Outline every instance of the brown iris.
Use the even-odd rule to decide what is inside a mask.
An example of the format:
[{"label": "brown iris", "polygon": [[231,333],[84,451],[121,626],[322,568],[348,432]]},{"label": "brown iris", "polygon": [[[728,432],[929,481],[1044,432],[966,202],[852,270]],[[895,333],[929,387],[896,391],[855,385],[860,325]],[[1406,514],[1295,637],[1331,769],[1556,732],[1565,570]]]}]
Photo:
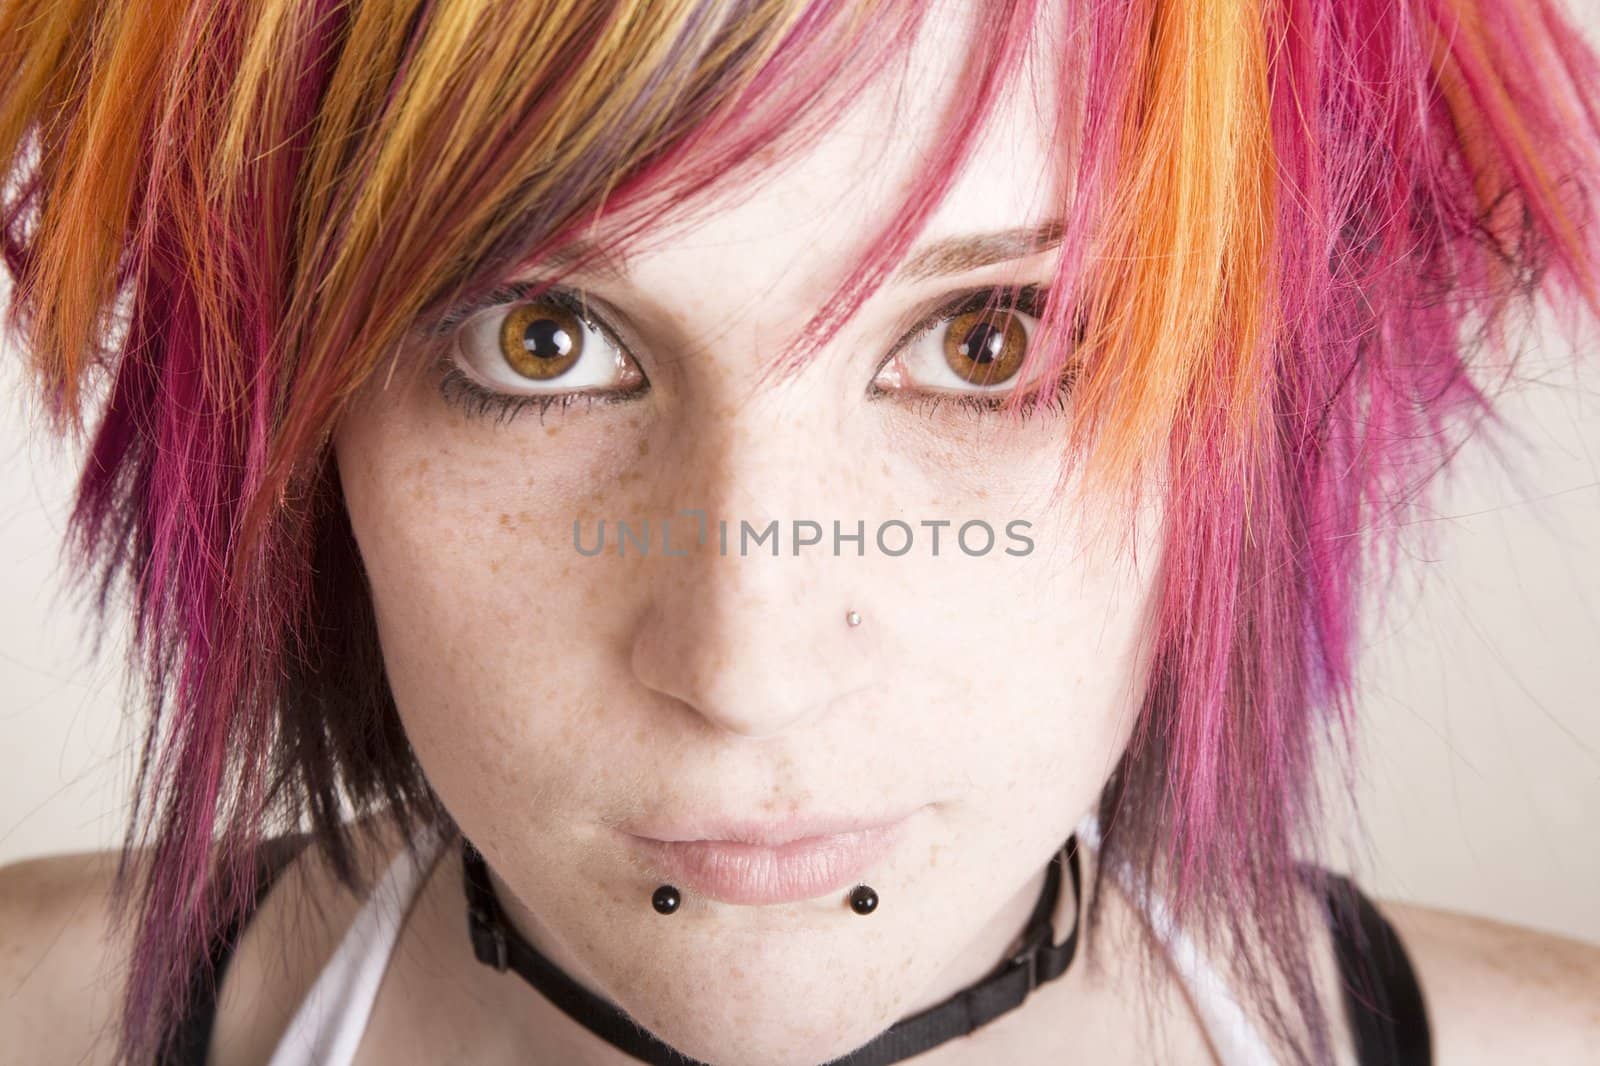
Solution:
[{"label": "brown iris", "polygon": [[545,380],[557,377],[569,370],[581,357],[583,348],[583,327],[578,317],[550,301],[536,301],[515,307],[506,316],[500,328],[500,350],[506,361],[518,374],[530,379]]},{"label": "brown iris", "polygon": [[945,334],[944,351],[948,366],[963,380],[974,385],[995,385],[1007,381],[1019,371],[1027,349],[1027,332],[1015,315],[1002,310],[979,309],[950,318]]}]

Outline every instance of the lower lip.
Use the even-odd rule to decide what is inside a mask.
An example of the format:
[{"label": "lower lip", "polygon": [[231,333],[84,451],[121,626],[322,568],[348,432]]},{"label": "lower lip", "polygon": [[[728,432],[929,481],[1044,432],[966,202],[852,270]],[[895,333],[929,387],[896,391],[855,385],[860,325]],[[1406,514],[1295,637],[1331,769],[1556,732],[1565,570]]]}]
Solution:
[{"label": "lower lip", "polygon": [[804,838],[776,847],[721,841],[661,841],[627,834],[630,840],[651,857],[674,884],[721,902],[744,905],[761,905],[793,902],[817,897],[857,883],[860,873],[895,847],[906,819],[888,825],[834,836]]}]

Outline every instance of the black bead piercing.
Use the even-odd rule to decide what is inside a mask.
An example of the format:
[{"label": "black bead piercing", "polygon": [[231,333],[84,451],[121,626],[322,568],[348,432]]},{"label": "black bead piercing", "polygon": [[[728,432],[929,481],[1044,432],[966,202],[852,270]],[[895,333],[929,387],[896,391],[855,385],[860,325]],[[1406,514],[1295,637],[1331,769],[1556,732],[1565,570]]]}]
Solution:
[{"label": "black bead piercing", "polygon": [[656,911],[662,914],[671,914],[677,910],[680,902],[680,897],[677,889],[669,884],[664,884],[657,888],[652,897],[652,902]]},{"label": "black bead piercing", "polygon": [[878,901],[878,896],[872,888],[866,885],[859,885],[852,892],[850,896],[850,903],[852,908],[857,914],[864,915],[872,913],[876,908]]}]

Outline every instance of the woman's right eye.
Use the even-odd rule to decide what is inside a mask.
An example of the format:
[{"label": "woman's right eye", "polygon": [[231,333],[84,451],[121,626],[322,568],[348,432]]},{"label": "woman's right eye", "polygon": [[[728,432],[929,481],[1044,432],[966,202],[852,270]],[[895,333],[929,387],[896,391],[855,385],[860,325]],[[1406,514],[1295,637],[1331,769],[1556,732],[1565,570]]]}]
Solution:
[{"label": "woman's right eye", "polygon": [[592,313],[585,301],[562,290],[550,289],[536,299],[500,305],[477,313],[461,325],[453,341],[455,362],[462,374],[480,388],[510,398],[615,395],[636,392],[647,382],[636,361],[628,354],[614,333]]}]

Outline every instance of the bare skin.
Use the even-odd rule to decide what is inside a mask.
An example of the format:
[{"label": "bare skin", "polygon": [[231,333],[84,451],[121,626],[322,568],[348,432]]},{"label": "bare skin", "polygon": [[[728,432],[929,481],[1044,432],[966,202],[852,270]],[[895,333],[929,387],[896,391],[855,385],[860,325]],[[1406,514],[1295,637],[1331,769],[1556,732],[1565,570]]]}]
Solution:
[{"label": "bare skin", "polygon": [[[1419,973],[1430,1014],[1438,1063],[1469,1066],[1517,1062],[1559,1064],[1581,1062],[1600,1036],[1600,1015],[1592,991],[1600,985],[1600,948],[1491,920],[1386,900],[1380,908],[1398,930]],[[437,865],[407,918],[380,990],[357,1063],[414,1063],[621,1064],[629,1061],[550,1006],[514,975],[499,975],[472,958],[465,934],[456,855],[450,853]],[[109,926],[106,902],[115,856],[108,852],[42,858],[0,869],[0,1009],[0,1064],[92,1066],[110,1062],[110,1030],[120,989],[125,942]],[[1148,992],[1136,987],[1130,939],[1141,935],[1139,918],[1119,893],[1112,893],[1104,924],[1067,976],[1036,991],[1023,1008],[972,1035],[912,1060],[920,1065],[1075,1061],[1093,1047],[1097,1063],[1217,1063],[1181,986],[1167,973]],[[304,855],[289,867],[247,930],[223,988],[210,1061],[226,1066],[265,1063],[299,1001],[359,906],[317,861]],[[383,831],[361,865],[369,878],[385,867],[395,836]],[[1325,943],[1317,959],[1325,989],[1332,964]],[[1056,929],[1069,928],[1071,900],[1063,896]],[[1340,1064],[1354,1062],[1341,1031]],[[1019,1024],[1029,1016],[1050,1019],[1042,1028]],[[523,1041],[531,1036],[542,1050],[530,1054]]]},{"label": "bare skin", "polygon": [[[1163,515],[1127,515],[1130,552],[1091,542],[1084,516],[1051,501],[1071,406],[1011,429],[957,401],[971,385],[938,378],[938,339],[890,364],[886,355],[954,294],[1049,281],[1044,252],[887,287],[789,384],[761,389],[762,358],[810,316],[919,165],[965,41],[933,37],[913,55],[906,85],[890,84],[761,188],[630,259],[626,277],[570,276],[625,336],[610,365],[636,368],[651,387],[628,400],[496,423],[448,402],[429,350],[403,351],[409,372],[376,377],[341,423],[333,443],[352,524],[372,586],[387,670],[409,740],[438,795],[495,868],[514,923],[544,954],[676,1046],[707,1061],[801,1066],[829,1059],[977,979],[1003,957],[1038,893],[1045,862],[1096,798],[1129,736],[1144,687]],[[389,967],[358,1062],[609,1065],[627,1062],[516,980],[481,967],[467,951],[457,867],[446,861],[430,877]],[[885,902],[866,924],[826,897],[766,907],[696,900],[666,924],[648,906],[656,881],[616,833],[636,817],[908,811],[918,811],[902,844],[867,875]],[[15,867],[2,885],[3,988],[1,1062],[86,1062],[104,1054],[121,950],[105,928],[105,859],[75,856]],[[1103,930],[1071,973],[979,1033],[921,1056],[923,1066],[1060,1061],[1203,1063],[1217,1059],[1171,973],[1143,986],[1131,960],[1140,919],[1114,895]],[[1486,1026],[1516,1018],[1520,1062],[1533,1045],[1595,1040],[1596,1024],[1575,991],[1600,973],[1594,949],[1474,920],[1398,908],[1431,992],[1445,1062],[1478,1063]],[[689,507],[733,520],[940,520],[1029,521],[1038,549],[1023,557],[953,551],[886,555],[587,557],[572,550],[572,526],[674,515]],[[261,1063],[357,906],[311,863],[292,872],[251,927],[227,982],[214,1047],[220,1063]],[[1048,122],[1025,91],[1008,104],[921,240],[1033,228],[1050,220]],[[456,346],[457,367],[484,386],[531,396],[531,383],[509,381],[492,326]],[[588,390],[614,397],[624,382],[602,376]],[[368,857],[379,870],[393,843]]]},{"label": "bare skin", "polygon": [[[762,379],[779,341],[801,327],[918,173],[957,79],[961,19],[933,21],[902,82],[892,78],[769,180],[628,256],[624,277],[595,271],[563,279],[593,299],[622,344],[590,332],[583,343],[605,351],[586,387],[630,399],[496,422],[450,404],[446,379],[432,371],[375,377],[336,430],[334,446],[352,526],[373,591],[386,666],[407,735],[435,791],[500,876],[513,921],[555,963],[688,1054],[710,1061],[814,1064],[834,1057],[979,978],[1005,951],[1035,898],[1044,864],[1095,800],[1130,733],[1144,689],[1161,529],[1159,508],[1123,515],[1128,547],[1091,540],[1087,513],[1053,497],[1071,413],[1053,408],[1016,427],[959,402],[976,389],[944,368],[950,301],[978,289],[1048,283],[1053,254],[1023,249],[958,272],[892,281],[789,382]],[[691,896],[669,924],[647,905],[659,879],[619,832],[640,820],[911,812],[900,845],[863,874],[887,903],[865,923],[840,907],[838,893],[760,907]],[[1014,94],[907,259],[953,238],[1042,228],[1051,216],[1049,117],[1025,87]],[[719,554],[716,532],[696,551],[691,521],[677,518],[677,556],[576,552],[574,525],[590,539],[601,523],[658,521],[693,509],[729,523],[867,526],[902,518],[923,534],[908,554],[866,550]],[[500,312],[463,331],[452,358],[477,384],[520,397],[551,394],[546,386],[507,377]],[[1020,555],[960,549],[958,528],[979,521],[1003,536],[1014,521],[1027,522],[1037,549]],[[431,353],[419,344],[401,363],[427,367]],[[938,552],[923,522],[947,522]],[[1013,315],[1021,346],[1035,316]]]}]

